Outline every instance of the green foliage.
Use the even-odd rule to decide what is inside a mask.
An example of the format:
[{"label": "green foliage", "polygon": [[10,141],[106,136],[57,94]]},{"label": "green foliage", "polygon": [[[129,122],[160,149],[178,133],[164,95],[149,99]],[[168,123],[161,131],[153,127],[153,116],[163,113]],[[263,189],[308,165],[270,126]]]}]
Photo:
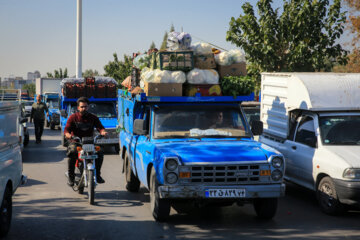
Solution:
[{"label": "green foliage", "polygon": [[86,71],[82,73],[82,77],[86,78],[88,77],[92,77],[99,76],[99,74],[97,70],[87,69],[88,70],[84,70]]},{"label": "green foliage", "polygon": [[35,84],[33,83],[29,83],[31,84],[25,84],[21,87],[23,88],[21,89],[28,90],[30,96],[34,96],[35,94]]},{"label": "green foliage", "polygon": [[166,30],[165,32],[162,43],[160,49],[161,50],[166,50],[167,47],[167,43],[168,33]]},{"label": "green foliage", "polygon": [[346,20],[345,13],[341,11],[341,0],[334,0],[332,5],[329,6],[329,0],[323,0],[314,1],[310,0],[284,0],[282,15],[279,15],[279,9],[273,10],[271,6],[272,0],[259,0],[257,4],[259,18],[256,17],[251,3],[245,3],[242,7],[245,15],[241,15],[236,19],[233,17],[230,22],[230,26],[225,39],[244,49],[248,65],[247,70],[250,75],[256,76],[258,81],[261,72],[285,72],[302,71],[306,72],[319,71],[329,71],[333,65],[338,63],[345,64],[347,60],[347,53],[337,41],[343,32],[344,24]]},{"label": "green foliage", "polygon": [[153,49],[157,47],[156,46],[153,40],[152,42],[149,49]]},{"label": "green foliage", "polygon": [[236,76],[228,76],[223,78],[220,81],[221,88],[222,90],[222,94],[226,96],[235,96],[233,97],[244,95],[248,95],[255,91],[255,80],[253,77],[247,76],[240,76],[242,77]]},{"label": "green foliage", "polygon": [[51,72],[47,72],[47,77],[50,78],[67,78],[68,76],[67,68],[66,67],[63,73],[62,68],[59,68],[59,70],[56,70],[55,68],[54,73],[53,75]]},{"label": "green foliage", "polygon": [[123,80],[128,76],[131,74],[132,66],[132,60],[131,56],[124,55],[124,60],[122,61],[118,60],[117,54],[115,52],[113,55],[114,59],[113,61],[109,61],[107,65],[104,66],[105,74],[105,76],[108,76],[113,78],[120,84],[122,80]]}]

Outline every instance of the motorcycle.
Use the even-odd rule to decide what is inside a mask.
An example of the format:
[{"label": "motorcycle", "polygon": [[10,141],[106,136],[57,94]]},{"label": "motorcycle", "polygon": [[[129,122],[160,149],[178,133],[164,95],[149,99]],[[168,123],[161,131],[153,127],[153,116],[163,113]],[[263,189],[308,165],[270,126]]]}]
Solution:
[{"label": "motorcycle", "polygon": [[103,136],[99,135],[94,138],[90,137],[85,137],[81,139],[78,137],[72,137],[72,140],[77,141],[78,145],[77,147],[78,157],[75,164],[75,175],[74,186],[72,186],[73,190],[78,192],[79,194],[83,194],[85,186],[88,188],[88,197],[90,205],[94,205],[95,201],[95,188],[97,184],[96,177],[96,172],[95,163],[98,156],[97,154],[100,150],[100,146],[95,145],[97,139],[101,138]]}]

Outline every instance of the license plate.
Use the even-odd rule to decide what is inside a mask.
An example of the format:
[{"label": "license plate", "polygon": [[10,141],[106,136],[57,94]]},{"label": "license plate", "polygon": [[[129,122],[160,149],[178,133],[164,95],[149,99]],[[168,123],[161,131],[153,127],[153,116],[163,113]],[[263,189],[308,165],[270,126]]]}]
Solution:
[{"label": "license plate", "polygon": [[100,139],[96,140],[96,143],[99,144],[114,144],[119,143],[119,140],[117,139]]},{"label": "license plate", "polygon": [[205,197],[208,198],[244,198],[245,196],[245,189],[206,189],[205,192]]}]

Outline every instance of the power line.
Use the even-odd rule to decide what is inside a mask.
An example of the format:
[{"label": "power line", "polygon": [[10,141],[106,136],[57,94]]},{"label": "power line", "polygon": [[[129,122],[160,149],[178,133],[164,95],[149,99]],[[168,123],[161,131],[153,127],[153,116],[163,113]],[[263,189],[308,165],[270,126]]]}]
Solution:
[{"label": "power line", "polygon": [[209,44],[219,49],[226,51],[228,51],[228,50],[223,48],[211,43],[201,39],[198,37],[192,34],[191,35],[191,36],[201,41]]}]

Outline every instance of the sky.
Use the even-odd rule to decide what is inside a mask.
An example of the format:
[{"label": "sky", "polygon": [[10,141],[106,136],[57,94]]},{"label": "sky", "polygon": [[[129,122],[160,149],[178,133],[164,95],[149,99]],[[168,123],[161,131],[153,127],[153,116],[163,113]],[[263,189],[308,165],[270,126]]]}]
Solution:
[{"label": "sky", "polygon": [[[183,31],[191,34],[193,43],[203,40],[228,50],[238,48],[225,40],[231,18],[243,14],[241,6],[246,2],[242,0],[184,0],[180,1],[162,0],[134,0],[130,1],[118,0],[82,0],[82,70],[90,69],[97,70],[100,74],[104,73],[104,66],[112,60],[115,52],[121,61],[124,54],[131,55],[135,52],[142,52],[147,51],[153,41],[159,49],[165,32],[169,30],[172,23],[178,32]],[[28,72],[40,71],[42,77],[58,68],[67,69],[69,76],[74,76],[76,68],[76,16],[77,0],[0,0],[0,77],[18,76],[26,79]],[[273,0],[273,8],[281,7],[282,0]],[[256,5],[257,0],[248,0],[252,5]]]}]

